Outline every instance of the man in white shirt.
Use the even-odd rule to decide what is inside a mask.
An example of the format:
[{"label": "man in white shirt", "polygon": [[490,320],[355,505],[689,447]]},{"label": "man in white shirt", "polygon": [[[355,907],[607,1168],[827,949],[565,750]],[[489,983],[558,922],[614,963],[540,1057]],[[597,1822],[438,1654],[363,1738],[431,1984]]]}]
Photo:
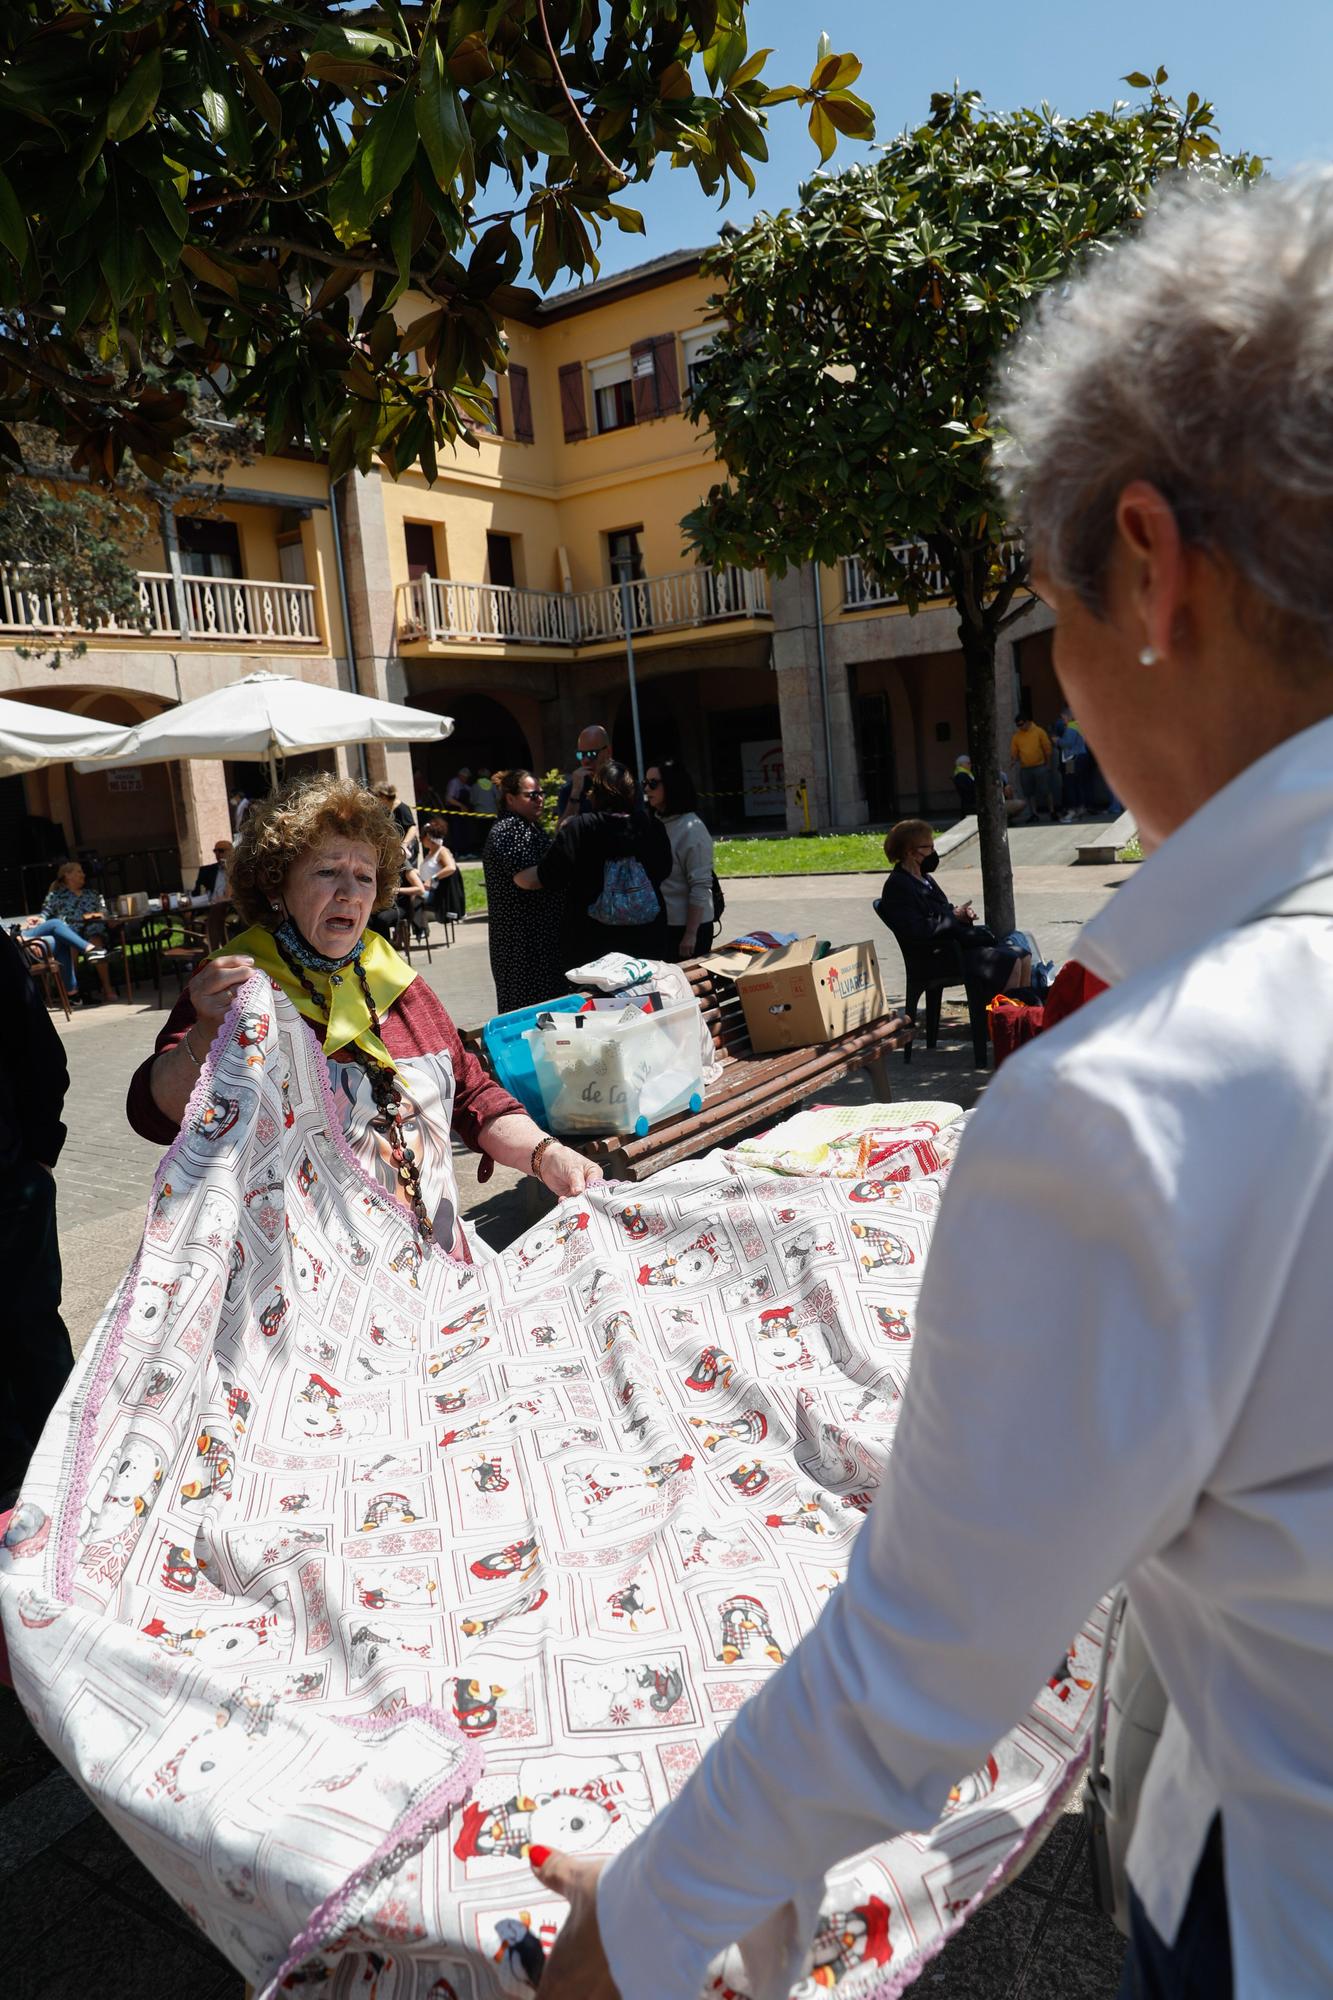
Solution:
[{"label": "man in white shirt", "polygon": [[[545,2000],[697,2000],[710,1959],[743,1939],[756,2000],[784,1997],[797,1977],[827,1868],[890,1832],[930,1827],[950,1788],[1014,1722],[1090,1605],[1121,1576],[1173,1705],[1144,1789],[1129,1864],[1135,1899],[1125,1993],[1151,2000],[1310,2000],[1333,1993],[1333,1372],[1333,572],[1322,558],[1333,513],[1333,170],[1301,182],[1171,203],[1048,307],[1015,355],[1005,394],[1005,495],[1057,617],[1055,667],[1108,780],[1135,814],[1149,860],[1081,937],[1079,956],[1111,989],[1007,1064],[974,1115],[946,1193],[922,1290],[911,1384],[886,1477],[840,1589],[814,1631],[748,1703],[680,1794],[610,1866],[538,1855],[538,1874],[574,1904],[541,1986]],[[1058,1265],[1077,1274],[1048,1312],[1004,1274]]]}]

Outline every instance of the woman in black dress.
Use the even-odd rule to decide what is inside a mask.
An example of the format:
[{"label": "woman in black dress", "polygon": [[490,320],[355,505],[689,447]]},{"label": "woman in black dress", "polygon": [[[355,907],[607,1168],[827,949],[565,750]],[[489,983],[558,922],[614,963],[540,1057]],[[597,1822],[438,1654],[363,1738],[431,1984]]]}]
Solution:
[{"label": "woman in black dress", "polygon": [[[565,971],[613,951],[663,960],[667,955],[668,935],[661,888],[673,865],[671,845],[663,823],[640,803],[634,773],[613,759],[596,771],[585,787],[585,808],[581,815],[565,820],[540,863],[517,878],[520,890],[560,890],[566,897],[561,937],[561,961]],[[612,924],[591,914],[619,871],[609,865],[625,861],[637,861],[656,905],[655,914],[638,921]]]},{"label": "woman in black dress", "polygon": [[566,992],[560,945],[563,897],[552,889],[525,894],[516,883],[516,876],[532,873],[551,845],[551,836],[541,827],[542,791],[540,781],[527,769],[515,769],[494,778],[500,812],[486,839],[482,855],[488,906],[489,952],[499,1014],[539,1004]]},{"label": "woman in black dress", "polygon": [[927,821],[915,819],[898,822],[885,837],[885,854],[894,865],[883,886],[875,909],[896,937],[916,943],[952,941],[962,950],[966,982],[991,997],[1000,992],[1025,987],[1031,976],[1031,957],[998,943],[992,933],[977,922],[970,902],[954,907],[933,877],[938,862],[932,829]]}]

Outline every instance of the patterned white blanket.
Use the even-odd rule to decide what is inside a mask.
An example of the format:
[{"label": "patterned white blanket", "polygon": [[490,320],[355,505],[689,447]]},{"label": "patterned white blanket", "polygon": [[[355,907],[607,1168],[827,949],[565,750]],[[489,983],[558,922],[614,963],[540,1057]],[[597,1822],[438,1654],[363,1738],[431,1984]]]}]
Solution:
[{"label": "patterned white blanket", "polygon": [[[913,1308],[942,1178],[793,1178],[710,1159],[567,1203],[499,1259],[471,1268],[417,1248],[403,1212],[367,1179],[342,1140],[317,1042],[289,1005],[256,976],[224,1024],[154,1187],[143,1244],[49,1426],[0,1557],[0,1606],[16,1687],[34,1724],[128,1843],[262,1995],[318,1984],[388,2000],[488,2000],[531,1992],[563,1913],[529,1873],[529,1843],[613,1853],[671,1797],[755,1686],[782,1661],[843,1579],[850,1542],[873,1499],[907,1382]],[[1088,1725],[1101,1626],[1095,1617],[1023,1721],[958,1788],[936,1829],[889,1842],[835,1870],[801,1995],[861,2000],[898,1993],[1047,1826],[1074,1782]],[[733,1952],[708,1989],[743,1996],[743,1968]]]}]

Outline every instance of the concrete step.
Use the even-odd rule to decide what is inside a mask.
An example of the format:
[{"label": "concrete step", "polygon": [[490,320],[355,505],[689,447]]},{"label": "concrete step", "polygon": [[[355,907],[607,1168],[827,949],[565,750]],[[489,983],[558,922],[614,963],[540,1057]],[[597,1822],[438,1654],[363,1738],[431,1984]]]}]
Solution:
[{"label": "concrete step", "polygon": [[1075,859],[1080,864],[1088,863],[1102,865],[1115,862],[1120,851],[1137,833],[1137,824],[1132,814],[1125,812],[1109,826],[1098,828],[1095,833],[1088,831],[1078,844]]}]

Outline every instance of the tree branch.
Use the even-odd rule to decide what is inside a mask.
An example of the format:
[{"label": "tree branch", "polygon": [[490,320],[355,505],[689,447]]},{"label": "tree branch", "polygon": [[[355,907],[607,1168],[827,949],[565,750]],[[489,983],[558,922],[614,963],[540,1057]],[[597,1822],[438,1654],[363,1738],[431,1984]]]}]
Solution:
[{"label": "tree branch", "polygon": [[[292,239],[271,236],[249,235],[240,239],[239,247],[277,250],[303,257],[334,269],[352,268],[361,272],[381,274],[397,278],[399,274],[397,266],[387,260],[362,256],[350,252],[336,253]],[[431,280],[414,271],[411,275],[411,285],[439,304],[450,305],[456,295],[452,292],[441,292]]]},{"label": "tree branch", "polygon": [[564,98],[578,126],[594,152],[613,177],[618,186],[628,186],[630,177],[626,171],[614,165],[602,149],[572,95],[556,54],[548,22],[544,0],[537,0],[537,11],[546,48]]}]

